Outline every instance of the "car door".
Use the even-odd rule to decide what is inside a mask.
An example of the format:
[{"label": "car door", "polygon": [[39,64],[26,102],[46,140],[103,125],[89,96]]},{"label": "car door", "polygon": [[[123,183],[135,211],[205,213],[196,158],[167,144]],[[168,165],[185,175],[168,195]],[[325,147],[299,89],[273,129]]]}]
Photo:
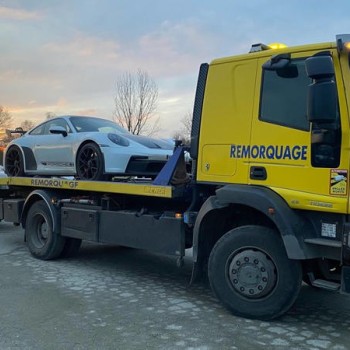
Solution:
[{"label": "car door", "polygon": [[[34,154],[37,164],[38,173],[42,172],[43,174],[60,175],[68,175],[74,173],[74,164],[73,147],[74,135],[71,131],[66,121],[62,117],[48,121],[45,125],[42,134],[35,136]],[[50,132],[50,129],[58,126],[63,127],[67,131],[67,135],[59,134],[54,134]]]}]

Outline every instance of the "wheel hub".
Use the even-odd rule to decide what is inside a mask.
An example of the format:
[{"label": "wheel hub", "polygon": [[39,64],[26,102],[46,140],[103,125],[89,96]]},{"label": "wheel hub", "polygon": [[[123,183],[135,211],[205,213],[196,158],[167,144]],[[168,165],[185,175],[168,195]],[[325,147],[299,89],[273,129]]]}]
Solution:
[{"label": "wheel hub", "polygon": [[260,298],[268,294],[275,286],[277,278],[274,265],[271,259],[264,253],[260,251],[256,251],[251,249],[247,249],[234,255],[229,267],[229,277],[232,287],[241,295],[250,298]]},{"label": "wheel hub", "polygon": [[44,221],[44,222],[40,224],[39,229],[40,236],[45,240],[48,238],[48,226],[46,221]]}]

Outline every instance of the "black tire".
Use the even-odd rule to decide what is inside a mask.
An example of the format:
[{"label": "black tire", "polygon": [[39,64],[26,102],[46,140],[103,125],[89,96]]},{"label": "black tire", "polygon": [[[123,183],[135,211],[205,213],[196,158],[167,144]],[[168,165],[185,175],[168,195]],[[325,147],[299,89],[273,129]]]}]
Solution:
[{"label": "black tire", "polygon": [[25,227],[25,232],[27,245],[31,254],[35,257],[42,260],[50,260],[59,257],[63,250],[65,242],[65,238],[53,232],[53,222],[51,213],[46,203],[42,200],[41,200],[34,203],[30,208],[27,215]]},{"label": "black tire", "polygon": [[208,273],[210,284],[214,293],[223,304],[235,315],[255,319],[268,320],[279,317],[290,309],[299,294],[302,278],[301,262],[288,259],[283,242],[279,234],[270,228],[250,225],[233,229],[220,238],[214,247],[210,255]]},{"label": "black tire", "polygon": [[89,142],[84,145],[79,149],[76,160],[76,171],[78,179],[96,181],[100,180],[104,180],[104,161],[102,153],[99,148],[95,143]]},{"label": "black tire", "polygon": [[5,173],[9,176],[18,177],[23,176],[25,175],[24,166],[24,162],[21,150],[20,151],[19,147],[14,145],[9,148],[6,153],[5,160]]},{"label": "black tire", "polygon": [[63,250],[60,256],[60,257],[64,258],[68,258],[73,257],[78,254],[80,247],[82,243],[82,240],[80,239],[73,238],[67,237],[65,242]]}]

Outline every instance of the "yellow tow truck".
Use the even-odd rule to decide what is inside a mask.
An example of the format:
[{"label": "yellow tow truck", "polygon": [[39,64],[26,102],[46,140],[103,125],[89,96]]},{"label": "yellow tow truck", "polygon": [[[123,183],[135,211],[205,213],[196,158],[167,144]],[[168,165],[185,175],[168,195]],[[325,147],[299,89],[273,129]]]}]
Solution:
[{"label": "yellow tow truck", "polygon": [[190,153],[192,160],[192,171],[189,179],[184,172],[183,148],[179,148],[154,180],[129,179],[111,182],[39,177],[10,177],[1,179],[0,219],[24,225],[26,246],[34,257],[46,260],[72,255],[77,252],[82,240],[118,244],[177,256],[180,267],[187,248],[193,248],[193,265],[192,282],[206,274],[215,294],[234,315],[267,320],[280,316],[287,312],[297,298],[303,280],[312,286],[350,294],[350,225],[349,221],[350,121],[350,35],[336,35],[335,42],[274,49],[264,44],[254,44],[248,54],[217,59],[200,67],[194,107]]}]

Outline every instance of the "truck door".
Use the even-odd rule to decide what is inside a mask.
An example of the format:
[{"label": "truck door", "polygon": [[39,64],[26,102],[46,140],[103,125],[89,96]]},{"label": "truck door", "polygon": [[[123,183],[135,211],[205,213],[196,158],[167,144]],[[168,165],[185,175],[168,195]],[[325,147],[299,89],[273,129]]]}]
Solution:
[{"label": "truck door", "polygon": [[263,69],[272,62],[265,58],[259,60],[261,79],[257,79],[256,91],[262,92],[256,98],[252,127],[249,159],[250,167],[249,184],[268,186],[281,195],[294,208],[314,210],[324,210],[338,212],[346,212],[349,176],[348,172],[349,166],[348,126],[344,89],[340,73],[338,57],[335,50],[331,54],[335,70],[335,76],[338,94],[338,116],[335,123],[318,125],[308,122],[307,113],[308,87],[312,82],[306,72],[304,60],[317,52],[299,52],[295,54],[281,56],[281,59],[289,59],[289,64],[280,69]]},{"label": "truck door", "polygon": [[239,144],[248,144],[250,139],[251,120],[253,112],[255,94],[256,76],[256,68],[257,64],[256,60],[239,59],[237,60],[219,60],[212,62],[209,69],[205,92],[203,107],[199,149],[197,180],[220,183],[245,183],[248,175],[248,162],[242,157],[238,159],[231,156],[230,152],[232,143]]}]

